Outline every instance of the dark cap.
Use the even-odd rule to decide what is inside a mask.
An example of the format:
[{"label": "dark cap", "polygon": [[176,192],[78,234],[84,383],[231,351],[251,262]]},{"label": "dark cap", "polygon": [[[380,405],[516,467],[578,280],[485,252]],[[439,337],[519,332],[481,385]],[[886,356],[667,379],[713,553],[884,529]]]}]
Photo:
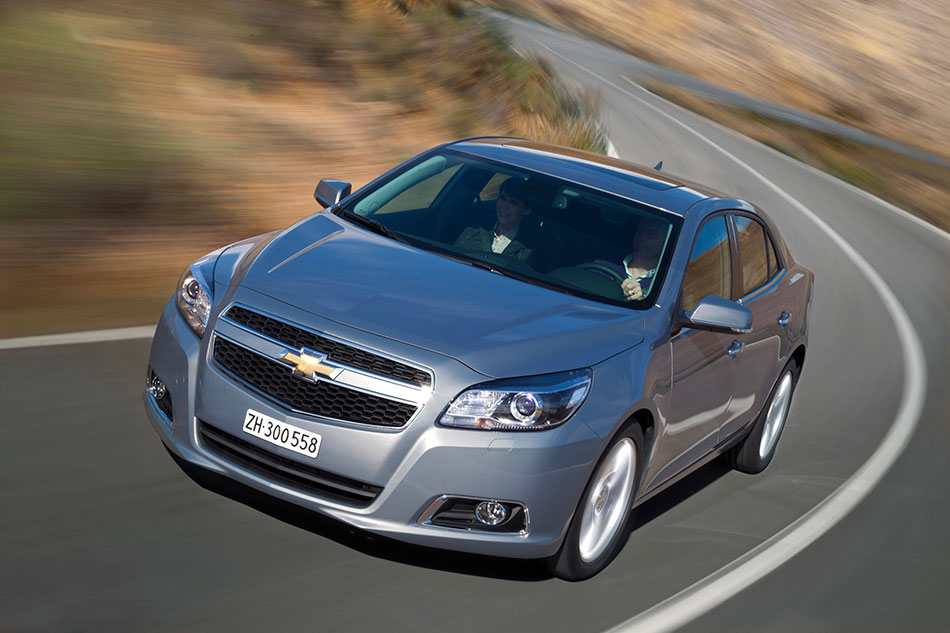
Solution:
[{"label": "dark cap", "polygon": [[527,181],[517,176],[512,176],[504,181],[500,186],[499,191],[504,194],[521,202],[530,208],[534,208],[539,205],[540,199],[537,193],[532,186],[530,181]]}]

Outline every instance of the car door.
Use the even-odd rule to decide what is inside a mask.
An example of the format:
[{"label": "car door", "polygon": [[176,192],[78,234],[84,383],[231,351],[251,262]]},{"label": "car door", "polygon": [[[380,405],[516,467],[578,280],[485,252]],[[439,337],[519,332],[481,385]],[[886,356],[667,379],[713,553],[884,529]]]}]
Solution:
[{"label": "car door", "polygon": [[752,310],[752,331],[746,334],[745,344],[735,364],[735,383],[730,415],[720,430],[720,442],[728,440],[756,416],[761,409],[781,368],[780,364],[787,354],[789,340],[786,328],[791,309],[787,284],[782,284],[785,275],[783,264],[776,257],[776,251],[765,225],[751,215],[735,213],[731,218],[737,246],[738,262],[735,281],[736,295],[740,303]]},{"label": "car door", "polygon": [[[743,334],[718,333],[696,329],[682,329],[671,336],[672,386],[668,420],[663,432],[663,450],[671,459],[654,480],[659,484],[699,460],[716,446],[719,429],[728,415],[733,392],[735,360],[729,354],[741,346]],[[714,295],[728,299],[732,298],[732,248],[725,214],[708,218],[698,232],[691,251],[680,294],[680,309],[690,312],[703,297]]]}]

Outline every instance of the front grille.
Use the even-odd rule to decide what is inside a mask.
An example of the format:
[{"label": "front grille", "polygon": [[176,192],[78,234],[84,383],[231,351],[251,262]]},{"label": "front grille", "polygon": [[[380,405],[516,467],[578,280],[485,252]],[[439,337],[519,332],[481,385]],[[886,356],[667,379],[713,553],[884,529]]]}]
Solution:
[{"label": "front grille", "polygon": [[284,322],[239,306],[232,306],[226,313],[226,318],[296,349],[304,347],[327,355],[328,360],[351,367],[420,386],[430,386],[431,376],[426,372],[384,357],[372,353],[319,335]]},{"label": "front grille", "polygon": [[252,444],[245,440],[225,432],[199,419],[198,428],[202,444],[209,451],[237,465],[275,482],[287,485],[302,491],[335,501],[361,506],[369,505],[382,491],[381,487],[319,469],[276,454]]},{"label": "front grille", "polygon": [[278,361],[250,351],[217,335],[214,341],[213,356],[218,365],[239,379],[294,410],[333,419],[387,427],[401,427],[407,422],[416,410],[415,406],[368,394],[324,381],[312,382],[294,376],[291,367]]}]

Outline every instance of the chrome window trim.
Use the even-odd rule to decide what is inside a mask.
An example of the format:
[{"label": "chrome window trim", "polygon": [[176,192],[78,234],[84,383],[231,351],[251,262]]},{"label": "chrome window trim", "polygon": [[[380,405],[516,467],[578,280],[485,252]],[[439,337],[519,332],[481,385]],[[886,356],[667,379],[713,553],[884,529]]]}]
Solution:
[{"label": "chrome window trim", "polygon": [[214,331],[208,344],[208,355],[212,361],[208,364],[220,371],[229,378],[282,408],[296,414],[310,418],[342,424],[356,428],[392,432],[402,431],[417,418],[424,407],[422,403],[401,400],[367,390],[344,384],[338,381],[328,380],[318,377],[317,380],[326,382],[369,395],[389,400],[403,404],[413,405],[417,407],[413,414],[400,426],[388,426],[342,419],[320,415],[297,409],[252,385],[221,365],[214,357],[214,342],[218,337],[257,355],[264,359],[286,367],[290,370],[291,366],[274,357],[262,353],[247,345]]},{"label": "chrome window trim", "polygon": [[[788,270],[783,268],[772,280],[761,286],[735,301],[741,305],[745,305],[749,302],[753,301],[761,296],[769,293],[777,289],[779,283],[785,276]],[[681,336],[692,332],[696,329],[684,327],[675,335],[671,337],[670,341],[675,342]],[[753,331],[752,327],[742,333],[747,333]]]},{"label": "chrome window trim", "polygon": [[787,272],[787,269],[783,268],[768,282],[751,291],[736,301],[741,304],[743,304],[752,301],[760,296],[775,290],[779,283],[785,276]]},{"label": "chrome window trim", "polygon": [[425,373],[429,376],[430,382],[428,387],[396,379],[328,360],[327,364],[401,386],[424,392],[433,392],[435,387],[435,374],[432,369],[378,350],[308,327],[239,302],[233,302],[220,312],[219,319],[259,337],[288,349],[292,349],[288,343],[271,337],[231,319],[227,315],[228,311],[235,306],[264,316],[316,335],[407,366]]},{"label": "chrome window trim", "polygon": [[747,217],[754,220],[762,227],[776,260],[776,264],[778,268],[775,276],[777,276],[781,270],[788,268],[788,263],[785,259],[784,255],[776,246],[775,232],[771,228],[768,222],[762,217],[755,212],[744,209],[733,209],[731,212],[733,216]]}]

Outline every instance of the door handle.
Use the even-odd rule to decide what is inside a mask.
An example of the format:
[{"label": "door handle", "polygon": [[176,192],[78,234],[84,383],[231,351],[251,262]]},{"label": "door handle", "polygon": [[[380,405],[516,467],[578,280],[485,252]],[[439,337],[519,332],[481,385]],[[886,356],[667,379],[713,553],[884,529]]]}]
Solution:
[{"label": "door handle", "polygon": [[783,311],[777,319],[777,323],[784,329],[788,324],[789,320],[791,316],[788,312]]},{"label": "door handle", "polygon": [[726,352],[730,357],[734,359],[745,344],[737,340],[734,340],[726,350]]}]

